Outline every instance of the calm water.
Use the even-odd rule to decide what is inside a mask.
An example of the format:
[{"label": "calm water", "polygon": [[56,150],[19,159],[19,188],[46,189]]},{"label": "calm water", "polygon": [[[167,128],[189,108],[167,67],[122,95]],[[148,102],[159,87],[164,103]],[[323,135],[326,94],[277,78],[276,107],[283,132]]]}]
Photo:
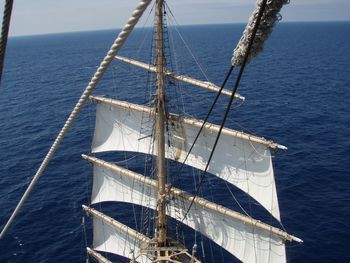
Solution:
[{"label": "calm water", "polygon": [[[305,240],[303,245],[287,244],[287,256],[290,262],[350,262],[349,242],[350,238],[350,139],[350,92],[350,23],[288,23],[279,25],[266,45],[265,52],[247,68],[238,92],[247,98],[244,104],[236,105],[231,115],[234,120],[229,124],[274,140],[289,147],[288,151],[275,153],[274,164],[283,224],[287,231]],[[9,44],[3,82],[0,91],[0,176],[0,226],[5,223],[64,122],[117,33],[113,31],[92,32],[11,38]],[[85,108],[65,139],[31,196],[5,237],[0,243],[0,262],[85,262],[85,240],[81,220],[82,215],[81,205],[88,203],[91,180],[91,167],[81,160],[80,154],[89,152],[94,122],[94,108],[90,105]],[[209,79],[220,85],[228,69],[231,51],[241,34],[244,25],[221,25],[217,26],[197,26],[180,28],[183,36],[204,68]],[[144,102],[147,97],[143,83],[135,74],[140,72],[117,62],[107,74],[95,94],[110,94],[121,99]],[[183,98],[189,105],[185,110],[203,116],[209,103],[204,98],[210,99],[214,94],[189,88],[188,94]],[[150,53],[149,45],[143,44],[143,30],[138,29],[121,54],[142,59]],[[185,73],[184,68],[192,62],[191,57],[179,43],[174,40],[178,55],[183,61],[172,60],[172,65],[179,65],[179,71]],[[191,67],[185,72],[203,79],[197,67]],[[133,215],[120,214],[121,220],[128,221]],[[212,120],[219,122],[220,108]],[[90,243],[90,225],[87,225],[87,238]],[[222,257],[217,255],[214,262],[222,262]],[[209,254],[205,262],[213,262]],[[222,201],[229,207],[232,201]],[[231,262],[225,253],[225,262]],[[197,92],[196,96],[190,95],[190,91]]]}]

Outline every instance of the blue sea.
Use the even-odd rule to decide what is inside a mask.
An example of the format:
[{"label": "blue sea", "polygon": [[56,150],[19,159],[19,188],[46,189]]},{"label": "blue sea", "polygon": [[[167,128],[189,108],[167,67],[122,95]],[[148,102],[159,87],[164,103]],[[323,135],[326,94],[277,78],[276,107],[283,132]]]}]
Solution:
[{"label": "blue sea", "polygon": [[[273,159],[283,225],[287,231],[303,239],[303,244],[287,243],[286,248],[288,262],[350,262],[350,91],[350,22],[279,23],[266,45],[264,52],[246,68],[238,92],[247,99],[242,103],[237,101],[231,109],[229,126],[271,139],[288,147],[288,151],[276,151]],[[0,227],[4,225],[68,116],[119,31],[105,31],[42,35],[10,38],[7,51],[4,75],[0,90]],[[86,262],[85,245],[91,245],[91,223],[83,225],[81,205],[88,204],[91,185],[91,166],[81,159],[81,153],[89,153],[94,125],[94,104],[85,106],[41,178],[33,192],[4,238],[0,242],[0,262]],[[196,57],[209,80],[220,85],[229,69],[232,52],[244,28],[243,24],[222,25],[186,26],[178,28],[187,44],[182,46],[180,41],[169,37],[169,45],[177,47],[178,59],[172,58],[171,64],[182,74],[188,74],[203,79],[203,75],[197,66],[193,66],[192,54]],[[94,94],[107,95],[134,102],[145,103],[150,92],[144,84],[148,74],[121,63],[113,63],[111,69],[107,72]],[[139,28],[133,34],[119,54],[143,60],[150,54],[149,34],[152,30]],[[186,103],[186,112],[203,118],[214,97],[213,93],[189,87],[182,98]],[[203,262],[233,262],[232,257],[215,246],[209,248]],[[223,98],[211,121],[220,123],[225,101]],[[125,213],[131,209],[119,212],[119,219],[125,222],[133,221],[133,214]],[[217,183],[214,194],[228,192],[224,184]],[[222,204],[232,208],[233,199],[219,197]],[[168,91],[173,106],[180,98]],[[231,89],[236,70],[227,87]],[[193,53],[187,51],[186,45],[190,47]],[[177,33],[169,29],[169,35]]]}]

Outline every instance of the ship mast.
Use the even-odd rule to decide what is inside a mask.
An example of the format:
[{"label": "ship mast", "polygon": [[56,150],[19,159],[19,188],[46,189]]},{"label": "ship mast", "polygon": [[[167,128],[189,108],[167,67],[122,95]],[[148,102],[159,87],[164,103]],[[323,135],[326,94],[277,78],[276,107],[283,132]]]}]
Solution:
[{"label": "ship mast", "polygon": [[167,234],[166,203],[166,194],[165,189],[167,174],[166,176],[165,157],[165,118],[166,120],[165,108],[164,75],[164,55],[163,22],[163,6],[164,0],[157,0],[156,3],[156,53],[156,66],[157,82],[156,105],[156,131],[157,153],[157,176],[158,180],[157,199],[157,208],[156,231],[157,246],[162,247],[166,246]]}]

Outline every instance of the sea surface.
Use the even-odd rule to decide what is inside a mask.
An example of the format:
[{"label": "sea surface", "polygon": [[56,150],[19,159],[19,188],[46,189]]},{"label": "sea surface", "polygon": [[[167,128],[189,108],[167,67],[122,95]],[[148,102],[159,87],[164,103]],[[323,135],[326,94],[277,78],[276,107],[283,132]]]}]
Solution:
[{"label": "sea surface", "polygon": [[[229,126],[268,138],[287,146],[289,150],[275,152],[273,159],[283,225],[286,230],[304,240],[303,244],[288,243],[286,247],[288,262],[350,262],[350,77],[350,22],[314,23],[279,23],[266,45],[264,52],[246,68],[238,92],[247,99],[243,102],[236,102],[231,110]],[[119,31],[107,31],[71,33],[10,38],[0,94],[0,226],[3,227],[65,121]],[[91,245],[91,227],[90,218],[86,218],[87,224],[82,224],[82,204],[88,204],[91,185],[91,166],[80,158],[81,153],[89,153],[94,125],[94,104],[85,106],[5,237],[0,242],[0,262],[86,262],[85,245]],[[169,28],[169,47],[175,47],[177,57],[172,56],[170,64],[181,73],[205,79],[192,57],[196,57],[208,79],[214,83],[221,84],[229,68],[232,51],[244,28],[243,24],[189,26],[177,28],[186,44],[174,37],[177,33],[176,29]],[[111,69],[107,72],[94,94],[107,95],[132,102],[145,103],[151,93],[149,89],[152,78],[144,72],[121,63],[113,63]],[[183,96],[169,95],[170,104],[176,109],[177,102],[185,101],[185,111],[203,119],[214,97],[213,93],[190,87],[182,88]],[[142,28],[136,30],[119,54],[147,61],[146,57],[151,53],[150,29]],[[231,256],[214,246],[206,249],[207,254],[203,262],[234,262]],[[220,123],[226,99],[222,99],[211,121]],[[123,222],[133,221],[131,210],[126,209],[118,214]],[[217,183],[212,195],[228,192],[223,184]],[[218,202],[230,207],[234,200],[218,196]],[[238,70],[235,70],[227,88],[231,88]]]}]

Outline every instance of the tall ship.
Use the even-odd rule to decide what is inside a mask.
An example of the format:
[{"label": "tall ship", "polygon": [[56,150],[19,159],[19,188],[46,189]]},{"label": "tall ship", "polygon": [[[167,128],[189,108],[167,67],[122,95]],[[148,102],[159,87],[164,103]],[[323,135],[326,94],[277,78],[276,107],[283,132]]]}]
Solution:
[{"label": "tall ship", "polygon": [[[185,74],[177,74],[168,68],[166,14],[170,12],[165,0],[141,0],[98,68],[55,141],[22,198],[2,232],[2,236],[29,195],[53,155],[85,103],[89,101],[96,107],[96,116],[91,153],[81,155],[86,161],[92,164],[93,176],[91,203],[82,207],[92,221],[93,229],[93,240],[91,246],[86,248],[89,257],[98,262],[113,262],[107,256],[114,253],[129,262],[206,262],[196,254],[204,247],[191,239],[192,244],[184,244],[182,236],[191,233],[199,233],[232,255],[232,262],[236,259],[243,262],[286,262],[285,242],[302,242],[302,240],[287,232],[281,223],[279,206],[272,162],[272,152],[285,151],[286,147],[267,139],[229,128],[225,126],[234,101],[244,99],[237,92],[245,67],[263,48],[264,41],[268,38],[276,21],[280,18],[279,11],[288,0],[258,0],[256,7],[240,40],[233,52],[232,63],[221,87],[211,82],[196,79]],[[154,89],[146,103],[140,104],[98,96],[91,96],[112,60],[118,60],[144,70],[154,75]],[[226,184],[230,184],[244,193],[261,206],[280,227],[254,218],[243,209],[236,211],[205,198],[203,187],[208,176],[214,176]],[[118,55],[119,51],[140,18],[148,7],[153,10],[155,15],[153,56],[149,63]],[[179,111],[174,113],[170,110],[167,90],[173,88],[169,83],[183,82],[211,92],[212,104],[202,106],[208,108],[206,117],[201,120]],[[98,210],[98,206],[103,202],[115,202],[114,209],[118,211],[118,204],[127,203],[137,207],[138,221],[143,223],[137,230]],[[105,152],[122,152],[133,153],[145,156],[143,173],[127,165],[123,165],[125,160],[106,161],[98,156]],[[218,124],[208,122],[213,110],[218,101],[219,96],[227,96],[227,104]],[[192,175],[186,172],[195,169],[198,175],[194,183],[194,189],[188,192],[172,183],[174,177],[181,181]],[[231,90],[224,88],[234,69],[236,73],[235,84]],[[179,229],[193,229],[179,234]],[[130,210],[120,213],[134,213]]]}]

